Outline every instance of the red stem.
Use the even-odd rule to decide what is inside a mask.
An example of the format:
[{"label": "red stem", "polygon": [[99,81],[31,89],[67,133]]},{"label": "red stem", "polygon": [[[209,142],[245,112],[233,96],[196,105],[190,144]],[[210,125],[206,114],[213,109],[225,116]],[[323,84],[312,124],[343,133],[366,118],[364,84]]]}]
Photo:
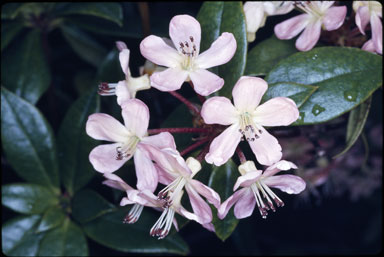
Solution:
[{"label": "red stem", "polygon": [[192,111],[194,115],[198,115],[200,114],[200,110],[188,100],[178,93],[174,91],[169,91],[169,93],[178,99],[183,103]]},{"label": "red stem", "polygon": [[150,129],[148,130],[148,134],[154,134],[163,132],[178,133],[207,133],[211,132],[211,129],[209,128],[160,128],[158,129]]},{"label": "red stem", "polygon": [[239,146],[236,148],[236,152],[240,160],[241,164],[245,162],[246,162],[246,158],[244,154],[241,150]]},{"label": "red stem", "polygon": [[211,139],[208,143],[198,155],[196,158],[200,163],[202,160],[208,152],[209,150],[210,144],[212,140]]},{"label": "red stem", "polygon": [[210,140],[210,138],[206,138],[202,139],[191,145],[185,149],[180,153],[182,156],[188,153],[201,145]]}]

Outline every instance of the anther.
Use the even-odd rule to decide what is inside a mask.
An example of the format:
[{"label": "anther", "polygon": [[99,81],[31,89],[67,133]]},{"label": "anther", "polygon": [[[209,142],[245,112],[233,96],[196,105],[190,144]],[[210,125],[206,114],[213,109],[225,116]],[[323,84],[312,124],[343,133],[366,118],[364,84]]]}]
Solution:
[{"label": "anther", "polygon": [[193,43],[194,40],[192,36],[190,36],[190,41]]}]

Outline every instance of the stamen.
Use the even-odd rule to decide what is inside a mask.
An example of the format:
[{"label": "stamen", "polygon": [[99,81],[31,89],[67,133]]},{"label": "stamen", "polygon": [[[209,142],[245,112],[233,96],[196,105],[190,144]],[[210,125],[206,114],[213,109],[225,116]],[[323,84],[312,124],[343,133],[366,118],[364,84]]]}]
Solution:
[{"label": "stamen", "polygon": [[98,89],[98,94],[104,96],[106,96],[115,95],[117,83],[109,83],[103,82],[99,84]]},{"label": "stamen", "polygon": [[132,224],[136,222],[139,218],[142,212],[144,206],[139,204],[134,204],[134,205],[131,209],[128,215],[124,218],[123,223],[127,223]]},{"label": "stamen", "polygon": [[150,235],[152,236],[156,236],[159,238],[157,239],[162,239],[166,237],[170,231],[175,212],[172,208],[166,208],[160,217],[151,229],[150,231]]},{"label": "stamen", "polygon": [[121,145],[121,146],[116,147],[117,157],[116,155],[116,160],[122,160],[125,158],[129,158],[133,155],[136,150],[136,147],[140,140],[137,136],[131,136],[126,143]]},{"label": "stamen", "polygon": [[[252,142],[259,138],[260,138],[260,134],[262,133],[261,129],[259,129],[259,126],[252,121],[252,117],[247,111],[240,116],[240,127],[239,131],[246,140]],[[242,137],[242,141],[244,140]]]}]

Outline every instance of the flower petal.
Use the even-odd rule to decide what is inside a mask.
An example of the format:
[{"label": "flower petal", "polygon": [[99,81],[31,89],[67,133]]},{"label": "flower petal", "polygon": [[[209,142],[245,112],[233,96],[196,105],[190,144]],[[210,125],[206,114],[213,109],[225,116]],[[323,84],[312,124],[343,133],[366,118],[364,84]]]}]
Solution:
[{"label": "flower petal", "polygon": [[297,107],[294,101],[286,97],[275,97],[257,107],[254,113],[253,120],[256,124],[260,124],[262,126],[287,126],[297,120],[299,116],[299,112]]},{"label": "flower petal", "polygon": [[238,121],[237,113],[236,109],[228,98],[224,97],[216,96],[210,98],[204,102],[201,111],[201,115],[204,120],[205,124],[214,124],[229,125],[234,123]]},{"label": "flower petal", "polygon": [[378,16],[378,15],[373,14],[375,15],[372,15],[370,20],[372,31],[372,40],[374,44],[376,52],[380,54],[382,54],[382,48],[383,44],[382,39],[382,22]]},{"label": "flower petal", "polygon": [[146,203],[145,205],[151,207],[160,207],[164,204],[162,202],[158,200],[158,197],[153,194],[154,193],[149,190],[143,190],[138,193],[138,196],[147,202]]},{"label": "flower petal", "polygon": [[190,72],[189,76],[193,84],[194,88],[195,91],[199,94],[205,96],[209,95],[221,89],[224,84],[224,80],[215,74],[207,70],[203,69],[199,69],[192,72]]},{"label": "flower petal", "polygon": [[321,29],[321,20],[317,20],[316,22],[312,22],[307,25],[304,31],[299,37],[296,41],[296,48],[301,51],[306,51],[310,50],[315,46],[318,41],[320,37]]},{"label": "flower petal", "polygon": [[110,173],[115,171],[119,169],[124,163],[130,159],[130,156],[129,158],[125,158],[121,160],[116,160],[116,158],[117,154],[116,149],[120,144],[116,143],[112,144],[100,145],[96,147],[90,152],[89,159],[95,170],[102,173]]},{"label": "flower petal", "polygon": [[366,26],[370,20],[370,16],[369,7],[367,6],[360,6],[356,12],[355,21],[357,26],[362,34],[365,35],[365,31]]},{"label": "flower petal", "polygon": [[298,194],[304,190],[306,186],[306,185],[305,181],[301,178],[297,176],[293,175],[282,175],[278,176],[274,176],[268,177],[263,180],[265,184],[271,187],[277,188],[284,192],[288,193],[289,194]]},{"label": "flower petal", "polygon": [[173,182],[172,181],[176,179],[176,177],[172,175],[174,174],[168,172],[163,169],[160,165],[154,164],[155,167],[158,173],[158,182],[164,185],[168,185]]},{"label": "flower petal", "polygon": [[237,219],[240,219],[248,217],[252,215],[254,209],[256,204],[256,200],[254,195],[251,190],[247,190],[243,195],[237,202],[235,205],[234,210],[234,214]]},{"label": "flower petal", "polygon": [[146,150],[140,147],[139,143],[138,146],[135,152],[134,156],[134,160],[137,179],[137,189],[142,190],[147,189],[153,192],[156,188],[158,183],[158,175],[157,171],[154,166],[154,165],[146,152]]},{"label": "flower petal", "polygon": [[102,183],[110,187],[123,191],[126,191],[135,190],[130,186],[118,176],[114,174],[110,173],[104,173],[104,177],[107,179],[102,182]]},{"label": "flower petal", "polygon": [[274,31],[277,38],[282,39],[291,39],[296,36],[307,26],[310,16],[307,14],[303,14],[296,16],[276,25],[274,28]]},{"label": "flower petal", "polygon": [[277,173],[283,170],[297,169],[297,166],[293,163],[288,161],[282,160],[278,162],[269,167],[264,171],[263,176],[266,177],[272,176]]},{"label": "flower petal", "polygon": [[123,49],[119,54],[119,59],[121,67],[123,72],[126,76],[130,76],[129,64],[130,50],[128,49]]},{"label": "flower petal", "polygon": [[262,78],[254,77],[242,76],[235,85],[232,92],[234,102],[234,106],[240,111],[252,111],[258,106],[260,102],[262,97],[268,88],[268,84]]},{"label": "flower petal", "polygon": [[227,162],[233,155],[235,151],[237,146],[239,143],[242,136],[240,132],[238,131],[239,129],[238,125],[234,124],[226,129],[218,136],[213,140],[210,146],[209,153],[205,156],[205,160],[209,163],[214,165],[219,166]]},{"label": "flower petal", "polygon": [[257,170],[255,171],[249,172],[244,175],[238,177],[238,178],[234,186],[233,191],[237,190],[239,186],[244,187],[249,187],[259,179],[262,173],[262,171],[261,170]]},{"label": "flower petal", "polygon": [[343,23],[346,15],[347,9],[347,7],[345,6],[336,6],[328,9],[323,19],[323,23],[326,30],[330,31],[338,29]]},{"label": "flower petal", "polygon": [[363,50],[368,51],[374,53],[375,53],[375,46],[372,39],[371,39],[366,42],[365,43],[362,47]]},{"label": "flower petal", "polygon": [[250,33],[256,33],[259,28],[260,28],[265,15],[264,14],[264,3],[262,2],[246,1],[243,7],[245,15],[247,32]]},{"label": "flower petal", "polygon": [[140,44],[140,50],[142,55],[147,59],[154,63],[162,66],[171,67],[177,67],[182,61],[182,57],[175,48],[173,48],[166,43],[163,39],[157,36],[151,35],[143,40]]},{"label": "flower petal", "polygon": [[[169,27],[169,34],[172,41],[176,48],[179,48],[180,43],[189,42],[194,44],[196,48],[196,54],[199,53],[201,37],[201,30],[200,23],[196,19],[189,15],[176,15],[171,19]],[[193,37],[193,42],[191,42],[190,37]]]},{"label": "flower petal", "polygon": [[245,188],[244,188],[237,191],[227,199],[223,202],[218,210],[217,215],[220,219],[224,219],[225,217],[228,213],[230,209],[246,192],[250,190],[251,189]]},{"label": "flower petal", "polygon": [[255,155],[258,162],[263,165],[271,165],[280,160],[282,156],[282,152],[281,151],[282,149],[276,138],[270,134],[262,127],[260,127],[262,133],[261,133],[259,138],[254,140],[255,141],[248,141],[252,150]]},{"label": "flower petal", "polygon": [[187,185],[186,183],[185,188],[188,194],[189,198],[193,211],[197,216],[199,220],[197,221],[201,224],[208,223],[212,221],[212,212],[210,207],[209,206],[192,187],[188,184]]},{"label": "flower petal", "polygon": [[212,43],[211,47],[199,55],[196,59],[196,63],[198,67],[202,69],[206,69],[227,63],[234,55],[236,51],[237,45],[236,41],[232,33],[225,32]]},{"label": "flower petal", "polygon": [[166,148],[170,148],[176,150],[176,146],[174,138],[169,132],[161,132],[161,133],[143,138],[140,143],[148,144],[156,147],[160,149]]},{"label": "flower petal", "polygon": [[180,89],[180,88],[185,80],[186,82],[186,80],[188,76],[188,72],[179,68],[169,68],[163,71],[153,73],[151,77],[150,76],[151,86],[161,91],[174,91]]},{"label": "flower petal", "polygon": [[123,125],[113,117],[107,114],[101,113],[96,113],[89,116],[86,125],[86,133],[91,137],[98,140],[103,140],[115,142],[124,142],[127,138],[131,136],[131,135]]},{"label": "flower petal", "polygon": [[122,114],[124,121],[125,127],[132,133],[140,138],[144,136],[147,132],[148,125],[149,121],[149,112],[148,108],[145,103],[138,99],[130,99],[123,102],[122,108]]},{"label": "flower petal", "polygon": [[204,223],[206,224],[201,224],[203,227],[212,232],[215,232],[214,225],[211,223]]},{"label": "flower petal", "polygon": [[197,180],[191,179],[189,182],[190,185],[201,195],[207,199],[209,203],[213,204],[216,208],[219,208],[221,200],[220,201],[220,197],[217,192],[212,189],[204,184]]},{"label": "flower petal", "polygon": [[116,90],[117,102],[120,106],[127,100],[133,98],[130,93],[127,87],[126,82],[127,81],[120,81],[117,83]]}]

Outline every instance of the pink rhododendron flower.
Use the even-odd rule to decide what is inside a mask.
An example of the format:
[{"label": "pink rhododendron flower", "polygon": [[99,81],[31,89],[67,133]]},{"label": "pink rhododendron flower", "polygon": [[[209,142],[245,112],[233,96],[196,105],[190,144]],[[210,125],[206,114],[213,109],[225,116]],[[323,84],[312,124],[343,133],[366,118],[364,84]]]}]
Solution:
[{"label": "pink rhododendron flower", "polygon": [[276,211],[272,199],[278,207],[284,206],[283,202],[269,187],[277,188],[289,194],[298,194],[304,190],[306,186],[304,180],[297,176],[293,175],[283,175],[275,176],[275,174],[282,170],[288,170],[292,168],[297,168],[296,165],[290,162],[282,160],[271,166],[263,172],[256,169],[254,162],[248,161],[239,166],[239,171],[242,175],[237,180],[234,186],[234,191],[241,186],[243,188],[237,191],[224,202],[221,205],[218,211],[218,216],[220,219],[224,219],[231,207],[235,204],[234,213],[235,217],[238,219],[249,217],[252,213],[255,207],[256,203],[263,218],[266,218],[267,212],[269,210]]},{"label": "pink rhododendron flower", "polygon": [[375,52],[382,54],[382,22],[380,19],[382,16],[382,6],[380,2],[376,1],[353,1],[353,8],[356,13],[355,20],[358,27],[361,33],[365,35],[364,31],[368,22],[371,24],[372,39],[365,43],[363,49],[368,51]]},{"label": "pink rhododendron flower", "polygon": [[119,57],[121,68],[125,75],[125,80],[121,81],[117,83],[104,83],[104,82],[99,85],[99,94],[105,96],[112,95],[116,95],[118,104],[121,105],[124,101],[128,99],[135,98],[137,91],[148,89],[150,88],[150,81],[148,75],[146,74],[137,78],[133,78],[130,71],[129,66],[129,62],[130,52],[125,43],[117,40],[116,45],[120,52]]},{"label": "pink rhododendron flower", "polygon": [[183,82],[191,80],[194,86],[194,90],[201,95],[208,95],[220,89],[224,85],[224,80],[206,69],[226,63],[232,58],[236,50],[236,41],[232,33],[224,32],[217,40],[213,42],[210,48],[199,55],[200,48],[201,30],[199,22],[194,18],[188,15],[177,15],[170,21],[169,33],[174,46],[170,46],[166,41],[159,37],[152,35],[145,38],[140,45],[140,49],[143,56],[154,63],[163,66],[170,67],[164,71],[154,73],[150,78],[152,86],[162,91],[173,91],[178,89],[182,86]]},{"label": "pink rhododendron flower", "polygon": [[276,138],[266,131],[262,126],[286,126],[297,120],[299,113],[297,106],[291,99],[284,97],[277,97],[270,100],[259,106],[261,99],[268,87],[266,82],[262,78],[242,76],[234,87],[232,91],[234,106],[227,97],[213,97],[208,99],[202,107],[201,114],[205,123],[212,124],[231,125],[212,141],[208,154],[204,157],[208,163],[212,163],[219,166],[227,162],[230,157],[234,154],[236,148],[243,136],[247,140],[259,163],[265,165],[271,165],[282,158],[281,147]]},{"label": "pink rhododendron flower", "polygon": [[295,6],[305,13],[296,16],[276,25],[274,29],[276,36],[280,39],[290,39],[296,36],[303,30],[305,31],[299,36],[296,42],[296,48],[301,51],[307,51],[313,48],[319,39],[322,27],[328,31],[336,30],[343,24],[347,10],[346,6],[332,6],[335,1],[295,1]]},{"label": "pink rhododendron flower", "polygon": [[90,115],[86,125],[86,131],[88,135],[95,139],[108,141],[116,143],[102,145],[95,147],[91,152],[89,156],[90,161],[96,171],[103,173],[111,173],[118,169],[133,156],[134,158],[136,173],[138,181],[137,186],[140,188],[156,187],[158,182],[158,177],[157,172],[149,156],[148,148],[143,147],[148,144],[158,148],[168,147],[175,148],[174,140],[172,135],[166,132],[151,136],[146,136],[149,120],[149,111],[147,106],[141,101],[137,99],[130,99],[125,101],[122,107],[122,114],[125,126],[108,114],[98,113]]}]

